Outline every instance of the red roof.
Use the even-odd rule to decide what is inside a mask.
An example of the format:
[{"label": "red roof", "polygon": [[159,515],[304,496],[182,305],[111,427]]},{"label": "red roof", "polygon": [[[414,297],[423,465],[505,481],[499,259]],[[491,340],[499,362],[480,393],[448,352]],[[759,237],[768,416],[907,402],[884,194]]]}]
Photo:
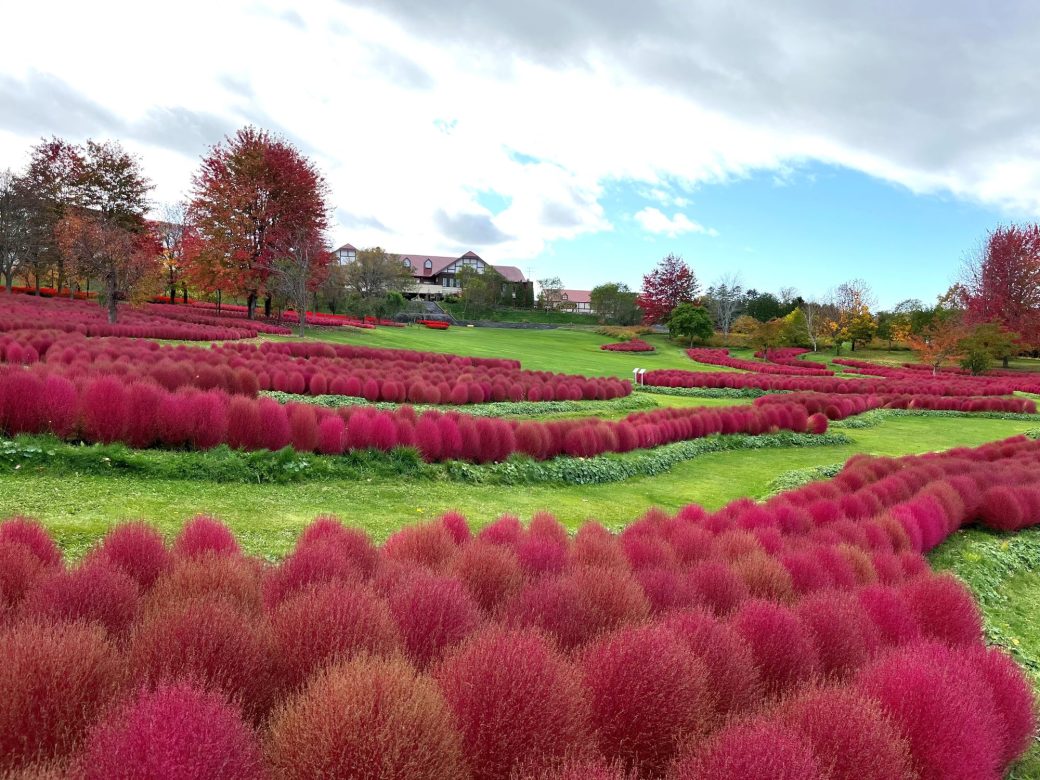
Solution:
[{"label": "red roof", "polygon": [[563,289],[561,292],[563,301],[567,301],[575,303],[591,303],[591,291],[587,290],[581,290]]},{"label": "red roof", "polygon": [[[422,254],[397,253],[402,261],[409,259],[413,275],[422,276],[432,276],[438,274],[448,266],[460,259],[460,257],[441,256]],[[425,267],[427,259],[432,263],[430,268]]]},{"label": "red roof", "polygon": [[509,282],[522,282],[527,281],[519,268],[513,266],[497,265],[492,267],[497,271]]}]

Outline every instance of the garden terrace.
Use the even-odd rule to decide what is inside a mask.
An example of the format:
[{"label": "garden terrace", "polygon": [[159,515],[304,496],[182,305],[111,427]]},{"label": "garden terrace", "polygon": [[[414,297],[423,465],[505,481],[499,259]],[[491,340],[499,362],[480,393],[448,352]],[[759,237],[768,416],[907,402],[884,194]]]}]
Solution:
[{"label": "garden terrace", "polygon": [[380,546],[330,517],[318,518],[299,535],[291,552],[277,564],[247,556],[229,530],[211,517],[193,517],[169,543],[143,522],[115,526],[79,563],[66,562],[52,538],[34,521],[14,517],[0,524],[3,594],[0,610],[0,771],[132,777],[147,772],[244,778],[360,775],[378,754],[389,776],[427,778],[591,777],[676,779],[774,777],[838,780],[999,777],[1027,750],[1035,734],[1034,698],[1024,674],[1005,653],[984,643],[982,616],[968,589],[955,577],[931,572],[923,555],[960,528],[977,523],[1000,532],[1022,532],[1040,519],[1040,443],[1020,437],[973,448],[905,458],[854,457],[831,479],[786,491],[760,504],[742,498],[711,512],[692,504],[672,513],[652,509],[616,535],[590,521],[572,537],[551,514],[539,513],[525,526],[507,514],[476,533],[458,513],[399,529]]},{"label": "garden terrace", "polygon": [[215,321],[210,317],[204,322],[179,321],[175,319],[182,310],[171,307],[151,306],[139,309],[124,305],[119,308],[120,318],[116,324],[107,323],[107,312],[92,302],[55,299],[43,300],[28,296],[7,296],[0,290],[3,306],[0,312],[0,332],[45,329],[78,333],[92,337],[112,336],[196,341],[227,340],[252,338],[261,333],[291,334],[288,329],[265,324],[245,321],[231,323]]},{"label": "garden terrace", "polygon": [[761,373],[777,375],[808,376],[832,376],[833,372],[821,366],[790,360],[783,363],[776,361],[762,362],[731,357],[727,349],[700,348],[688,349],[686,354],[696,362]]}]

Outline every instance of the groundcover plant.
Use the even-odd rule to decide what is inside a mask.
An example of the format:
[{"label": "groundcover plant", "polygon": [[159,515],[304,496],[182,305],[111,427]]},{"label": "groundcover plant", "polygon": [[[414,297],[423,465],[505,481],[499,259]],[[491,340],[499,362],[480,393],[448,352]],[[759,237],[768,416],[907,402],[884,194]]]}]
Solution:
[{"label": "groundcover plant", "polygon": [[190,519],[170,544],[144,522],[118,524],[81,561],[67,564],[49,534],[33,520],[15,516],[0,524],[0,769],[35,777],[71,777],[704,778],[996,778],[1027,749],[1035,730],[1032,692],[1022,672],[1002,651],[984,645],[980,611],[959,579],[930,571],[922,555],[968,523],[1010,533],[1037,523],[1040,512],[1040,443],[1020,437],[970,449],[903,458],[852,457],[835,478],[784,492],[760,504],[742,498],[712,513],[692,504],[672,515],[653,509],[616,535],[589,521],[572,538],[549,513],[536,514],[527,525],[505,515],[474,535],[463,517],[454,513],[397,531],[381,547],[331,517],[319,517],[301,533],[292,552],[276,565],[247,556],[220,521],[203,515]]}]

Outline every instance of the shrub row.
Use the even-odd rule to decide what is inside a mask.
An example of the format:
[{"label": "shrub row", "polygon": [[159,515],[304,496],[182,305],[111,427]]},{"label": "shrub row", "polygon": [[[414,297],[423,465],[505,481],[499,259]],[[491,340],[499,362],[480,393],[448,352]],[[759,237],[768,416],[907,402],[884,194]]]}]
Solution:
[{"label": "shrub row", "polygon": [[630,339],[632,340],[600,345],[600,349],[605,351],[626,352],[650,352],[655,351],[655,347],[643,340],[638,338]]},{"label": "shrub row", "polygon": [[847,395],[812,393],[792,393],[779,396],[764,396],[755,400],[755,406],[796,403],[803,405],[810,414],[821,413],[831,420],[840,420],[879,408],[909,410],[948,411],[974,413],[1036,414],[1036,404],[1033,400],[1016,397],[984,397],[980,398],[916,395]]},{"label": "shrub row", "polygon": [[206,348],[183,345],[162,347],[155,341],[123,339],[97,340],[71,336],[42,338],[37,333],[9,343],[0,354],[0,362],[31,363],[39,359],[74,377],[116,375],[131,379],[150,378],[170,391],[188,385],[203,389],[219,388],[228,392],[255,395],[260,389],[311,395],[347,395],[377,401],[457,405],[504,401],[603,400],[630,395],[631,382],[612,377],[591,377],[521,370],[518,361],[461,357],[453,355],[314,343],[221,344]]},{"label": "shrub row", "polygon": [[[332,327],[340,327],[344,326],[361,329],[373,329],[376,323],[359,320],[351,316],[326,313],[306,312],[306,324],[311,326]],[[219,312],[219,317],[230,317],[238,319],[248,318],[248,310],[246,306],[231,304],[221,304],[218,309],[216,304],[207,302],[195,301],[190,304],[192,308],[208,311]],[[269,322],[274,321],[298,324],[299,318],[298,313],[290,309],[280,313],[280,318],[267,318]],[[248,322],[256,322],[260,312],[254,311],[254,319]]]},{"label": "shrub row", "polygon": [[727,388],[740,389],[751,388],[774,391],[806,391],[836,394],[879,394],[883,393],[913,395],[958,396],[991,396],[1008,395],[1015,391],[1014,383],[1003,379],[993,380],[983,383],[959,378],[924,381],[915,376],[912,380],[886,379],[848,379],[818,376],[779,376],[767,374],[754,374],[699,372],[670,369],[647,371],[643,378],[645,385],[678,388]]},{"label": "shrub row", "polygon": [[761,362],[734,358],[729,355],[728,349],[708,348],[696,348],[687,350],[687,355],[693,360],[700,363],[723,366],[752,372],[779,375],[806,376],[832,376],[833,372],[822,366],[789,360],[783,363],[773,360],[769,362]]},{"label": "shrub row", "polygon": [[231,340],[255,337],[260,332],[291,334],[288,329],[263,326],[255,327],[249,322],[222,323],[209,319],[203,324],[178,321],[181,310],[174,311],[174,307],[150,306],[140,309],[121,304],[117,324],[108,324],[106,310],[90,302],[58,299],[42,300],[29,296],[4,298],[0,318],[0,331],[13,331],[49,329],[77,333],[92,337],[112,336],[185,340],[190,341]]},{"label": "shrub row", "polygon": [[1002,651],[984,646],[979,609],[959,579],[930,572],[921,553],[970,521],[1012,531],[1040,522],[1040,443],[1018,438],[981,447],[907,458],[854,457],[834,479],[785,492],[760,505],[743,498],[713,512],[689,505],[672,515],[653,509],[617,535],[590,521],[572,537],[553,516],[540,512],[526,525],[506,515],[475,533],[458,513],[399,530],[379,548],[363,534],[325,516],[306,527],[289,556],[274,565],[246,556],[229,530],[208,516],[192,518],[170,544],[141,522],[118,525],[76,566],[66,566],[58,547],[37,523],[16,517],[0,525],[0,769],[35,776],[253,778],[265,777],[568,778],[807,778],[821,780],[999,777],[1030,745],[1036,727],[1032,691],[1022,671]]},{"label": "shrub row", "polygon": [[755,435],[783,430],[825,432],[826,418],[810,419],[802,406],[665,409],[630,414],[622,421],[582,418],[540,422],[473,417],[455,412],[427,411],[418,415],[407,405],[388,412],[368,407],[325,408],[308,404],[281,404],[269,398],[257,399],[216,390],[184,389],[169,391],[149,381],[125,382],[110,375],[73,381],[44,365],[27,368],[0,366],[0,432],[7,435],[49,433],[63,439],[108,443],[120,441],[138,448],[153,447],[208,449],[223,443],[240,450],[278,450],[289,445],[299,451],[334,455],[356,450],[415,447],[426,461],[465,460],[481,463],[501,461],[517,451],[540,461],[564,454],[586,458],[606,452],[624,452],[718,434],[745,433]]},{"label": "shrub row", "polygon": [[[953,381],[982,388],[996,387],[1007,388],[1006,392],[1019,391],[1033,393],[1040,393],[1040,377],[1022,371],[989,371],[979,377],[961,369],[942,369],[934,372],[932,367],[918,364],[904,364],[900,367],[886,366],[870,362],[851,359],[835,359],[834,363],[843,367],[846,372],[872,375],[899,380],[918,381],[924,372],[932,376],[932,381]],[[980,391],[976,394],[994,394],[987,391]]]}]

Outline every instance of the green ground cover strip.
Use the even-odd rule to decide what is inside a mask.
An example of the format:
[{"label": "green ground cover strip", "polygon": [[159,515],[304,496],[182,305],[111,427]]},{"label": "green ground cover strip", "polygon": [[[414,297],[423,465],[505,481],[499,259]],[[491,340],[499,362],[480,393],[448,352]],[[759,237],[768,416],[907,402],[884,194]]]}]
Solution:
[{"label": "green ground cover strip", "polygon": [[336,457],[297,452],[288,447],[276,452],[263,450],[243,452],[222,445],[206,451],[176,450],[137,450],[120,443],[87,445],[67,443],[48,436],[21,436],[14,439],[0,439],[0,463],[12,472],[27,471],[56,474],[134,475],[142,479],[178,479],[228,483],[279,484],[394,478],[430,481],[451,480],[472,484],[531,485],[542,484],[577,485],[600,484],[663,473],[679,463],[713,452],[792,447],[824,447],[851,444],[851,440],[842,434],[815,435],[783,432],[769,435],[742,435],[712,436],[623,453],[610,453],[588,458],[562,456],[542,462],[518,454],[501,463],[475,464],[458,461],[426,464],[415,449],[399,448],[385,453],[372,450],[350,452]]},{"label": "green ground cover strip", "polygon": [[171,534],[193,513],[211,513],[228,523],[249,551],[272,558],[286,553],[301,528],[320,513],[332,513],[382,539],[404,525],[454,509],[462,511],[477,528],[508,512],[527,518],[540,509],[552,511],[572,530],[591,517],[613,528],[621,528],[655,505],[671,511],[691,502],[713,509],[742,496],[760,497],[769,491],[771,482],[786,472],[833,464],[861,452],[891,456],[971,446],[1021,433],[1031,427],[1028,421],[969,419],[955,421],[923,417],[900,417],[873,429],[844,431],[851,442],[837,446],[776,448],[714,452],[677,464],[664,473],[603,484],[562,486],[555,484],[527,485],[477,484],[392,474],[278,483],[218,482],[205,473],[179,477],[145,477],[131,472],[54,470],[42,463],[6,464],[0,470],[0,517],[23,513],[41,519],[70,553],[81,552],[122,519],[144,518]]},{"label": "green ground cover strip", "polygon": [[784,394],[790,391],[782,391],[764,390],[756,388],[699,388],[671,387],[647,385],[636,385],[633,389],[635,393],[641,393],[660,396],[723,399],[752,399],[771,394]]},{"label": "green ground cover strip", "polygon": [[[987,640],[1006,649],[1031,677],[1035,689],[1040,696],[1040,529],[1035,528],[1008,535],[973,528],[958,532],[928,556],[934,569],[952,571],[969,586],[982,609]],[[1034,742],[1033,748],[1008,776],[1013,780],[1040,779],[1040,743]]]}]

